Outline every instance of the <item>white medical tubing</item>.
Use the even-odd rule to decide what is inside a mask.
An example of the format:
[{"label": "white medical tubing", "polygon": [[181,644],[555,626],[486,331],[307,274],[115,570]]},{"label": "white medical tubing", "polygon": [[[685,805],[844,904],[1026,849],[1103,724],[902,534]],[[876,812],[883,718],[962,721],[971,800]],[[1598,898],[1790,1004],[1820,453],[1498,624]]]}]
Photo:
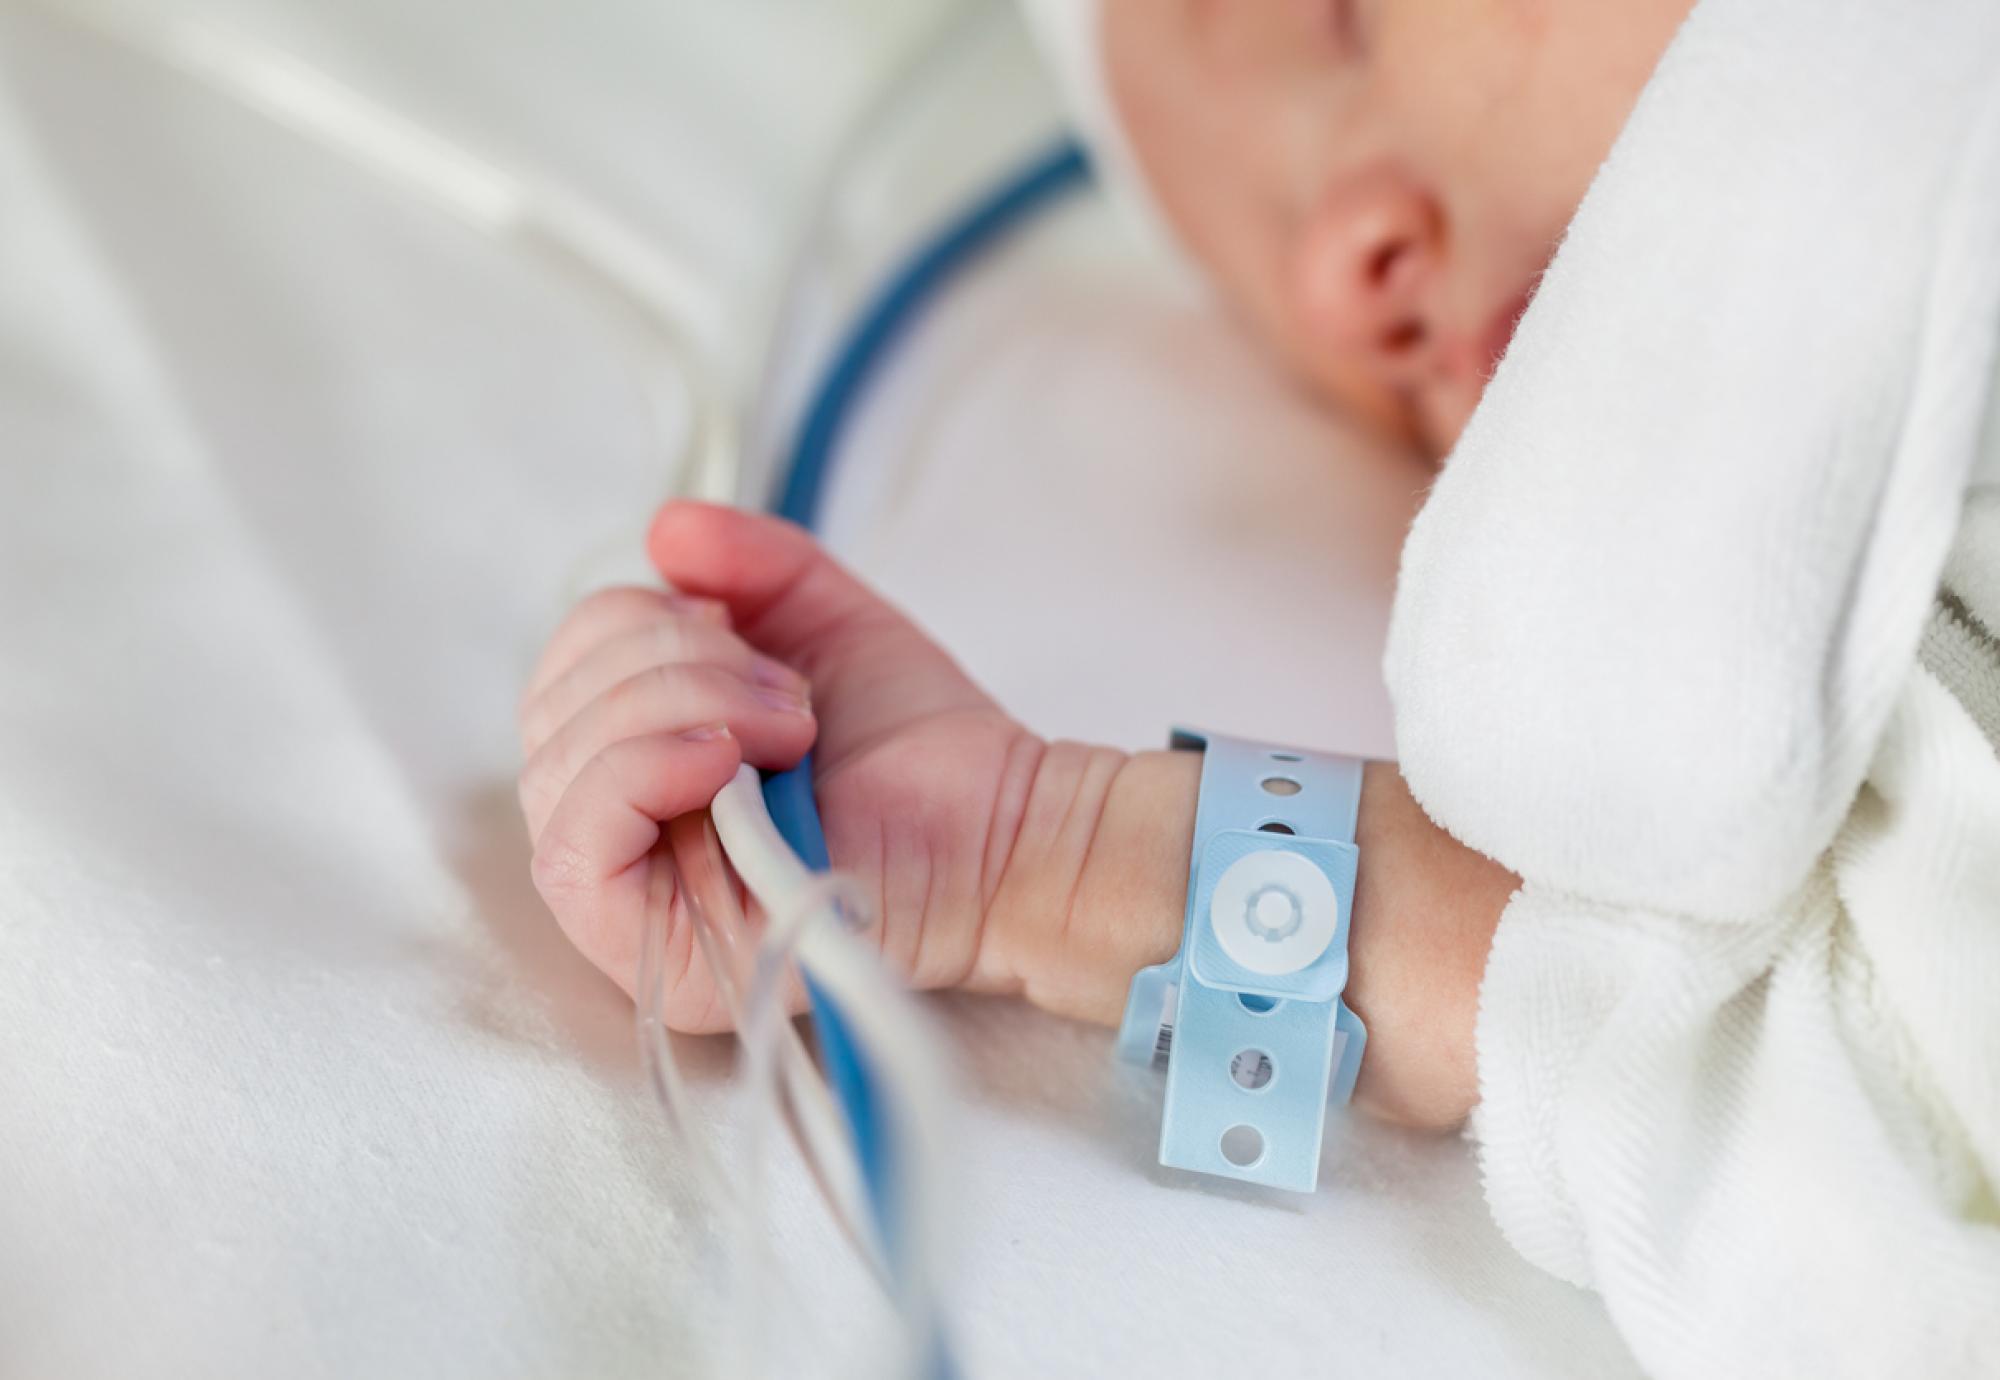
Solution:
[{"label": "white medical tubing", "polygon": [[[950,1079],[941,1053],[908,989],[888,975],[875,948],[856,933],[851,924],[864,904],[850,881],[837,874],[813,874],[793,856],[768,815],[756,773],[745,766],[717,797],[711,811],[726,852],[770,918],[745,1006],[746,1172],[759,1175],[771,1089],[773,1045],[782,1021],[787,974],[794,957],[838,1009],[867,1059],[877,1085],[891,1093],[886,1118],[897,1134],[890,1218],[898,1237],[883,1246],[895,1261],[894,1295],[905,1326],[900,1373],[919,1374],[931,1361],[936,1341],[936,1271],[945,1254],[942,1226],[948,1219],[938,1169],[949,1161],[948,1102]],[[762,1196],[752,1184],[748,1211],[760,1213]],[[761,1289],[754,1272],[742,1296],[754,1299]],[[746,1222],[761,1243],[765,1235],[754,1217]],[[755,1254],[743,1257],[754,1271],[762,1267]]]},{"label": "white medical tubing", "polygon": [[[423,126],[269,43],[205,17],[97,0],[40,0],[42,10],[151,58],[446,213],[489,239],[508,241],[620,312],[647,358],[638,374],[664,452],[672,458],[671,492],[725,499],[737,488],[734,414],[697,340],[717,338],[726,311],[697,272],[594,204],[546,178],[516,173]],[[684,415],[672,405],[675,393],[685,404]]]},{"label": "white medical tubing", "polygon": [[[678,899],[734,1029],[742,1031],[748,1019],[745,999],[756,961],[756,934],[726,872],[718,836],[708,814],[694,814],[668,822],[664,830],[673,866],[673,896],[649,898],[646,943],[662,956],[673,912],[670,900]],[[778,1031],[778,1067],[785,1109],[808,1165],[851,1245],[883,1284],[888,1282],[874,1240],[858,1162],[843,1116],[794,1025],[785,1022]],[[665,1022],[655,1017],[665,997],[663,964],[645,971],[647,949],[642,947],[640,1012],[642,1049],[650,1063],[672,1059]],[[686,1096],[683,1083],[655,1078],[656,1091]],[[691,1119],[685,1104],[668,1108],[671,1120],[685,1127]],[[735,1192],[734,1182],[717,1185],[717,1193]]]}]

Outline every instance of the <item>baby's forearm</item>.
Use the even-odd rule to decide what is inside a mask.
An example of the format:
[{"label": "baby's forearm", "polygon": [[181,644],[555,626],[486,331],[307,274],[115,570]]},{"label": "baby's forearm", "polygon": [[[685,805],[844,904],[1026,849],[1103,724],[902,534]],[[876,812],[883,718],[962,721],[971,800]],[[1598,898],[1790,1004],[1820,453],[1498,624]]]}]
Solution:
[{"label": "baby's forearm", "polygon": [[[1129,980],[1139,968],[1171,958],[1180,941],[1201,759],[1193,752],[1126,753],[1055,743],[1023,763],[996,813],[996,835],[1011,839],[989,904],[977,986],[1017,992],[1053,1012],[1108,1024],[1118,1021]],[[1453,840],[1423,815],[1393,764],[1370,764],[1364,780],[1357,834],[1362,857],[1350,936],[1349,1002],[1371,1032],[1356,1097],[1376,1115],[1411,1124],[1442,1127],[1461,1121],[1476,1100],[1473,1033],[1478,987],[1494,928],[1517,880],[1504,869]]]}]

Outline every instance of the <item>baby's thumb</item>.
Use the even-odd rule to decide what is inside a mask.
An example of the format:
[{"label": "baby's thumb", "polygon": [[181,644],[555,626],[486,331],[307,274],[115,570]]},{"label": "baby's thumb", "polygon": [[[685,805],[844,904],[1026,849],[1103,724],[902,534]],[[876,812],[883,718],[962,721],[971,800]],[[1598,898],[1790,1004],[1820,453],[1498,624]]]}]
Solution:
[{"label": "baby's thumb", "polygon": [[788,522],[718,505],[676,501],[661,509],[647,539],[650,559],[668,583],[684,593],[715,598],[727,605],[738,632],[755,647],[803,672],[810,679],[824,734],[868,738],[908,718],[959,709],[990,707],[990,702],[943,651],[905,617],[834,561],[804,530]]}]

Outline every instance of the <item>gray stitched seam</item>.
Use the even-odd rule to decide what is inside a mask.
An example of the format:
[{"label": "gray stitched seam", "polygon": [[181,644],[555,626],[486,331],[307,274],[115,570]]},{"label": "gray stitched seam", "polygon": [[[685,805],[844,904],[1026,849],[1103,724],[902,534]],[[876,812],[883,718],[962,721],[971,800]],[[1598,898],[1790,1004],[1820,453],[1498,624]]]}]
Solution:
[{"label": "gray stitched seam", "polygon": [[2000,661],[2000,641],[1958,594],[1947,588],[1941,588],[1938,597],[1939,611],[1981,644],[1984,651],[1996,661]]}]

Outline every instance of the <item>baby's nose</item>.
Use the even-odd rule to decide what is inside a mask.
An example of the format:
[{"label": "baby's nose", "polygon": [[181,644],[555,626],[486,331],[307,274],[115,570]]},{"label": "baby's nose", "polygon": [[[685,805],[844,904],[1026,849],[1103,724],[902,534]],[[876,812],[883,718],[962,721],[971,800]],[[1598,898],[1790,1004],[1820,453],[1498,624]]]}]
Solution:
[{"label": "baby's nose", "polygon": [[1380,169],[1351,176],[1330,190],[1308,214],[1299,231],[1295,253],[1296,294],[1307,331],[1323,349],[1354,357],[1395,380],[1421,373],[1435,334],[1431,303],[1443,273],[1444,227],[1441,206],[1417,181],[1392,170]]}]

